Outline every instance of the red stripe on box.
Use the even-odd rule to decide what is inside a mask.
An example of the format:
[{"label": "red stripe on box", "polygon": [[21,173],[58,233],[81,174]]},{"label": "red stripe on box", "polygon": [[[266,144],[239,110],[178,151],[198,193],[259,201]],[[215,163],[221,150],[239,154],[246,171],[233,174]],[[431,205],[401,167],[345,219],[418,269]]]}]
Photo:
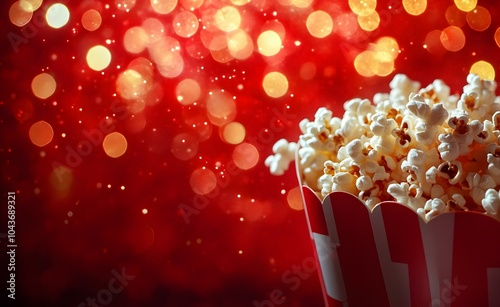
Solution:
[{"label": "red stripe on box", "polygon": [[349,306],[389,306],[389,303],[386,291],[373,234],[368,210],[364,204],[356,197],[350,194],[341,192],[334,192],[327,197],[330,197],[340,244],[337,248],[339,259],[341,266]]},{"label": "red stripe on box", "polygon": [[[441,293],[441,300],[451,302],[451,306],[455,307],[482,306],[493,306],[488,301],[488,287],[487,268],[500,268],[500,223],[492,218],[479,213],[463,212],[457,212],[455,218],[453,263],[452,272],[452,280],[445,281]],[[496,291],[500,291],[500,285],[489,286],[491,290],[496,288]]]},{"label": "red stripe on box", "polygon": [[306,186],[302,186],[302,194],[304,202],[304,206],[308,223],[310,227],[310,231],[328,236],[328,231],[324,215],[321,201],[315,193],[310,188]]},{"label": "red stripe on box", "polygon": [[426,261],[420,227],[419,216],[411,209],[403,205],[396,203],[389,202],[382,204],[381,208],[392,262],[404,263],[408,265],[408,273],[410,290],[411,306],[429,306],[432,300],[431,295]]}]

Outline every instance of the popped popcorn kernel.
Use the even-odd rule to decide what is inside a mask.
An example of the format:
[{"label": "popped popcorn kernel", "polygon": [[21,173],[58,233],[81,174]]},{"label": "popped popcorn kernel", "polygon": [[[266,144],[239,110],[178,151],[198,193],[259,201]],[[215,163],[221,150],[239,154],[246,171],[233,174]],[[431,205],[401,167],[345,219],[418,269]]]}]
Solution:
[{"label": "popped popcorn kernel", "polygon": [[294,158],[292,151],[297,148],[298,164],[302,183],[309,186],[323,197],[334,191],[343,191],[356,195],[370,210],[383,201],[395,201],[414,210],[426,221],[446,212],[457,211],[474,211],[483,213],[500,220],[500,98],[495,93],[497,85],[495,81],[481,79],[478,75],[468,74],[462,94],[451,94],[451,89],[439,78],[424,88],[420,88],[420,83],[398,73],[389,84],[390,93],[375,93],[373,100],[357,98],[346,101],[343,106],[345,111],[341,118],[333,116],[331,111],[323,107],[318,109],[312,121],[305,119],[300,122],[299,126],[302,133],[297,144],[279,140],[273,148],[274,153],[265,162],[273,174],[282,174]]}]

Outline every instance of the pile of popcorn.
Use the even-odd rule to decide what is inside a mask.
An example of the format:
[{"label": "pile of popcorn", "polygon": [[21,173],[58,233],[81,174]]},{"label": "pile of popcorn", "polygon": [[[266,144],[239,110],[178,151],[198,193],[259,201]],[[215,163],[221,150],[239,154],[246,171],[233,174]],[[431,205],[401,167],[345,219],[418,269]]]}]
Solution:
[{"label": "pile of popcorn", "polygon": [[436,80],[426,88],[420,88],[420,83],[411,80],[405,75],[397,74],[390,84],[390,93],[376,93],[372,102],[367,99],[352,99],[344,104],[345,113],[342,118],[333,117],[331,111],[323,107],[318,109],[312,122],[305,118],[300,123],[301,134],[298,144],[281,139],[273,147],[274,154],[268,157],[265,162],[275,176],[283,174],[295,158],[297,147],[302,182],[310,187],[323,197],[334,191],[345,191],[356,195],[371,209],[381,201],[395,201],[412,208],[427,221],[444,212],[455,211],[473,211],[482,212],[500,220],[500,97],[495,96],[496,82],[481,79],[478,75],[469,74],[461,96],[450,94],[450,88],[441,80]]}]

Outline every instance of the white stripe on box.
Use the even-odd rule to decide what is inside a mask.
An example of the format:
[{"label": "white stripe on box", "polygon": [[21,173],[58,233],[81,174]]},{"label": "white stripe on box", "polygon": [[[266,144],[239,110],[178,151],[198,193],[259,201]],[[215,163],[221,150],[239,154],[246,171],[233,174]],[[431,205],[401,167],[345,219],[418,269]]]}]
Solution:
[{"label": "white stripe on box", "polygon": [[[316,233],[313,233],[313,236],[317,252],[320,267],[328,296],[340,301],[344,302],[347,300],[346,292],[341,269],[335,244],[332,244],[332,239],[328,236]],[[345,302],[344,306],[348,306]]]},{"label": "white stripe on box", "polygon": [[425,257],[433,307],[435,302],[440,302],[442,307],[451,305],[444,303],[448,300],[442,300],[441,295],[442,290],[441,287],[447,282],[452,281],[452,267],[453,251],[454,229],[454,214],[444,214],[437,220],[426,223],[421,219],[419,219]]},{"label": "white stripe on box", "polygon": [[370,217],[373,233],[379,259],[382,272],[387,293],[389,299],[390,305],[400,307],[411,306],[410,289],[409,280],[408,265],[404,263],[399,263],[391,261],[390,251],[388,246],[387,237],[383,220],[382,211],[380,208],[375,208],[375,210],[369,215]]}]

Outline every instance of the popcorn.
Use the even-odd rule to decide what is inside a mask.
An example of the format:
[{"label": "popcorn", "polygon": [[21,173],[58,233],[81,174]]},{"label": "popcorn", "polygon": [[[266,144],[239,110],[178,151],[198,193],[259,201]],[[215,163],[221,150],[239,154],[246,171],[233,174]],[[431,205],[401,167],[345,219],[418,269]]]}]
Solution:
[{"label": "popcorn", "polygon": [[320,107],[311,121],[304,119],[299,125],[302,133],[297,144],[279,140],[273,148],[274,155],[270,156],[265,162],[273,174],[282,174],[294,158],[293,151],[298,147],[298,162],[303,182],[323,197],[334,191],[342,191],[354,194],[371,209],[381,201],[395,201],[411,208],[426,220],[451,211],[474,211],[483,213],[500,220],[500,98],[495,95],[496,85],[494,81],[483,80],[476,75],[470,74],[460,96],[450,94],[450,88],[441,80],[436,80],[425,88],[420,89],[420,83],[410,80],[406,75],[398,74],[390,83],[390,93],[376,93],[373,98],[373,103],[367,99],[352,99],[343,104],[345,112],[342,118],[334,117],[331,111]]}]

